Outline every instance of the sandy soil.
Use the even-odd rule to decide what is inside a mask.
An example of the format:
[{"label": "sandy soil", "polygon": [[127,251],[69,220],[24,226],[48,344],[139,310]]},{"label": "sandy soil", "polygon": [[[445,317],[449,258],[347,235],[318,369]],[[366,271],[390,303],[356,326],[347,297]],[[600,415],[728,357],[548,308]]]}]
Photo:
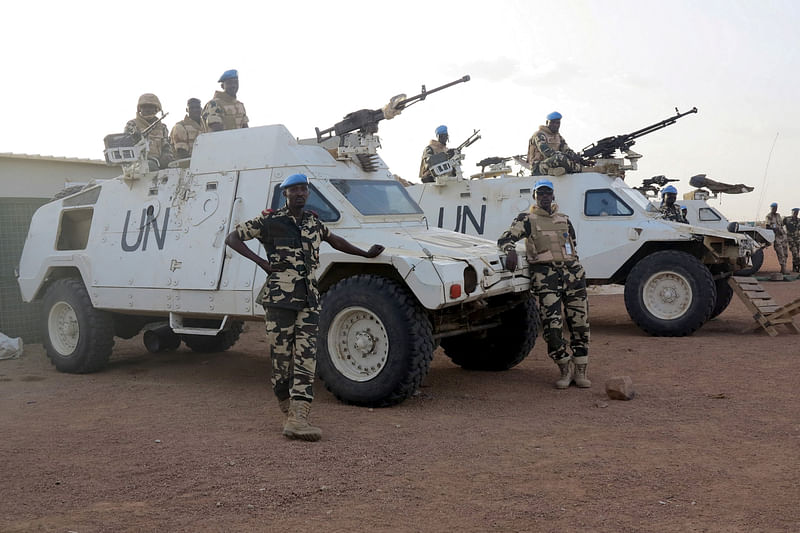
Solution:
[{"label": "sandy soil", "polygon": [[[280,435],[282,420],[267,385],[269,362],[261,325],[250,322],[242,340],[227,353],[199,355],[182,348],[169,354],[147,354],[139,338],[118,342],[109,369],[93,375],[65,375],[53,370],[39,345],[27,346],[22,360],[0,361],[0,531],[447,531],[725,531],[797,531],[800,520],[797,462],[800,452],[797,337],[783,333],[775,338],[744,330],[753,322],[739,300],[690,338],[650,338],[630,323],[619,294],[591,296],[592,345],[591,390],[553,390],[556,368],[546,357],[541,338],[527,360],[508,372],[494,373],[465,372],[438,351],[421,393],[396,407],[372,410],[339,404],[319,383],[313,416],[325,433],[319,443],[289,442]],[[602,384],[614,375],[631,375],[638,394],[631,402],[608,401]],[[762,283],[781,304],[800,297],[800,281]],[[778,269],[770,249],[765,271]]]}]

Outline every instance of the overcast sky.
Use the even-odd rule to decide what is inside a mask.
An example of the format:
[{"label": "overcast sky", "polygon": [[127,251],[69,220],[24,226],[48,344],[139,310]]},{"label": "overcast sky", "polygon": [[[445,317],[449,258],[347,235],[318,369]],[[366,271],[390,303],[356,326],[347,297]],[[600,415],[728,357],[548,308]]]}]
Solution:
[{"label": "overcast sky", "polygon": [[634,149],[645,156],[625,180],[637,186],[642,179],[660,174],[680,179],[679,192],[688,190],[688,177],[703,172],[713,179],[756,186],[756,192],[711,202],[734,220],[763,218],[769,203],[777,200],[784,215],[800,203],[796,155],[800,148],[800,62],[798,54],[799,1],[496,1],[488,2],[261,2],[254,8],[245,3],[205,2],[16,2],[4,4],[2,33],[4,126],[0,130],[0,151],[101,159],[104,135],[120,131],[135,114],[137,97],[144,92],[156,92],[169,115],[168,128],[183,117],[187,98],[211,99],[223,70],[239,69],[241,100],[245,103],[251,126],[282,123],[297,137],[313,137],[315,127],[328,128],[352,110],[381,107],[396,93],[416,94],[424,83],[429,89],[469,74],[473,80],[437,94],[380,125],[381,155],[395,173],[407,179],[417,179],[420,155],[437,125],[448,124],[452,143],[459,143],[477,128],[483,138],[467,150],[465,173],[476,172],[475,162],[485,157],[525,153],[529,137],[553,109],[563,113],[561,133],[575,150],[603,137],[630,132],[695,106],[700,112],[639,140]]}]

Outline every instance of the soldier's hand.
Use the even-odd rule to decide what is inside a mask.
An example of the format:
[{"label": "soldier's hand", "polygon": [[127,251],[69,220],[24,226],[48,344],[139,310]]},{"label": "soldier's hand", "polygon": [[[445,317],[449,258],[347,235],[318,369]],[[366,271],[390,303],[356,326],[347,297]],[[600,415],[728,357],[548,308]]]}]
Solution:
[{"label": "soldier's hand", "polygon": [[385,249],[385,247],[381,245],[377,244],[375,244],[367,251],[365,257],[368,258],[373,258],[381,254]]},{"label": "soldier's hand", "polygon": [[516,270],[518,262],[518,255],[516,250],[512,249],[507,252],[507,255],[505,263],[506,269],[512,272]]}]

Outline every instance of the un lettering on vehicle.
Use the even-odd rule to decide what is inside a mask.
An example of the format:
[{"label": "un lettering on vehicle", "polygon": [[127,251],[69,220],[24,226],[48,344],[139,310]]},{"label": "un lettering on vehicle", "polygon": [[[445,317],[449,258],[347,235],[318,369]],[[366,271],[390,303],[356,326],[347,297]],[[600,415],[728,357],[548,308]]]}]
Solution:
[{"label": "un lettering on vehicle", "polygon": [[[465,233],[482,236],[485,230],[486,212],[486,204],[482,204],[480,210],[480,214],[477,218],[469,205],[462,205],[456,206],[455,218],[450,218],[446,217],[444,205],[439,207],[437,223],[437,227],[444,228],[445,219],[454,221],[454,226],[449,226],[445,229],[451,229],[456,232]],[[470,227],[468,232],[468,222]]]}]

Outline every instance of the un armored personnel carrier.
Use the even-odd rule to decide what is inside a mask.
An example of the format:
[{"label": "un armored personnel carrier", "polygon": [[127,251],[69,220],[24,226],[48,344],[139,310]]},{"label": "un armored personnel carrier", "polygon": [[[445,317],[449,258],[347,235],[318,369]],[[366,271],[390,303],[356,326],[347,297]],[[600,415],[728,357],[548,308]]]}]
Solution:
[{"label": "un armored personnel carrier", "polygon": [[[415,392],[426,375],[435,346],[440,344],[455,363],[470,369],[500,370],[512,367],[528,356],[537,335],[537,313],[523,277],[506,271],[494,242],[429,226],[424,213],[376,153],[361,149],[368,144],[360,134],[348,139],[347,126],[324,139],[297,140],[283,125],[274,125],[199,135],[186,167],[150,172],[145,151],[110,145],[106,153],[110,161],[123,163],[124,174],[44,205],[34,215],[20,263],[18,281],[24,301],[43,300],[46,354],[60,371],[80,373],[102,370],[112,352],[114,337],[131,338],[145,328],[144,342],[151,351],[177,348],[181,343],[200,352],[227,350],[238,340],[244,320],[261,320],[265,311],[254,302],[266,278],[263,271],[225,246],[224,239],[236,223],[255,217],[264,209],[283,205],[279,185],[287,175],[300,172],[309,176],[311,193],[307,208],[316,211],[333,232],[364,248],[378,242],[387,248],[379,257],[370,260],[341,253],[323,243],[317,275],[322,296],[317,371],[328,388],[341,400],[364,405],[387,405],[399,402]],[[246,243],[258,254],[259,241]],[[396,99],[393,112],[403,108]],[[372,130],[369,141],[378,144]]]},{"label": "un armored personnel carrier", "polygon": [[[596,166],[605,172],[587,172],[548,177],[555,185],[555,202],[570,218],[576,230],[580,258],[590,284],[623,284],[626,308],[632,320],[644,331],[658,336],[682,336],[692,334],[708,320],[720,314],[731,301],[732,293],[726,278],[736,271],[749,265],[750,248],[742,243],[749,237],[722,229],[666,221],[644,194],[632,188],[621,178],[626,170],[635,170],[640,154],[630,151],[630,138],[615,145],[608,138],[596,143],[604,148]],[[438,176],[434,182],[411,185],[407,190],[423,209],[434,226],[495,240],[508,228],[516,215],[528,211],[533,202],[532,186],[539,177],[515,175],[507,164],[512,158],[484,159],[482,171],[469,178],[461,178],[454,172]],[[626,152],[625,158],[611,158],[614,146]],[[521,243],[517,250],[524,255]]]}]

